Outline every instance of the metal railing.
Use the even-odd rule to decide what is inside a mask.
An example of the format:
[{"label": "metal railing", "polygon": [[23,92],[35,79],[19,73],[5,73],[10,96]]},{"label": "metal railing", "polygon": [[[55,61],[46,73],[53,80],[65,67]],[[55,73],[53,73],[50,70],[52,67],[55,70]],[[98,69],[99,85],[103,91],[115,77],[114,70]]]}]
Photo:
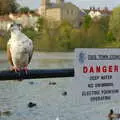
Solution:
[{"label": "metal railing", "polygon": [[70,69],[42,69],[32,70],[28,70],[28,71],[26,74],[24,71],[16,72],[7,70],[3,71],[0,71],[0,81],[10,80],[25,79],[31,79],[46,78],[52,78],[67,77],[73,77],[74,75],[74,69],[72,68]]}]

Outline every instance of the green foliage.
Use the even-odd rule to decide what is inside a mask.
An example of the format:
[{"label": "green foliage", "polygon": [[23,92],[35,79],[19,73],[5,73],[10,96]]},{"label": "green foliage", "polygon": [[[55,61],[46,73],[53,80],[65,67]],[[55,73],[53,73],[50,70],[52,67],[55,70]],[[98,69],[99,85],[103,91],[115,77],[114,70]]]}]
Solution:
[{"label": "green foliage", "polygon": [[106,34],[108,31],[109,27],[109,23],[110,17],[108,16],[103,16],[98,22],[98,23],[100,26],[101,30],[103,30]]},{"label": "green foliage", "polygon": [[92,20],[90,16],[88,15],[86,15],[84,20],[83,27],[83,28],[87,30],[90,26],[92,22]]},{"label": "green foliage", "polygon": [[[71,24],[66,21],[63,21],[57,25],[53,27],[51,27],[51,24],[44,18],[40,17],[37,23],[38,32],[37,32],[32,29],[24,29],[25,34],[27,34],[34,42],[35,50],[44,51],[73,51],[75,47],[76,48],[102,48],[108,45],[109,46],[108,44],[111,44],[108,42],[111,42],[110,39],[113,39],[109,33],[108,35],[108,27],[109,19],[108,17],[104,17],[104,18],[94,22],[87,16],[85,21],[84,22],[82,27],[77,29],[72,26]],[[85,28],[84,26],[85,24]],[[108,39],[109,37],[109,41]]]},{"label": "green foliage", "polygon": [[116,40],[112,32],[109,31],[107,35],[107,40],[110,41],[115,41]]},{"label": "green foliage", "polygon": [[0,0],[0,15],[8,14],[8,13],[12,12],[13,13],[17,12],[17,9],[19,5],[18,4],[17,2],[16,4],[16,0]]},{"label": "green foliage", "polygon": [[0,50],[6,50],[8,37],[8,33],[7,35],[6,32],[0,31],[1,34],[2,32],[2,35],[0,37]]},{"label": "green foliage", "polygon": [[6,49],[6,44],[3,38],[1,36],[0,39],[0,50],[2,50]]},{"label": "green foliage", "polygon": [[72,37],[71,45],[74,46],[71,48],[77,48],[75,47],[80,48],[97,48],[104,47],[104,46],[106,43],[106,34],[101,30],[100,25],[96,23],[97,24],[92,24],[87,31],[82,28],[78,30],[73,30]]},{"label": "green foliage", "polygon": [[47,26],[48,24],[47,20],[43,17],[39,17],[38,21],[37,22],[36,26],[39,32],[40,32],[48,28]]},{"label": "green foliage", "polygon": [[19,10],[20,13],[26,13],[30,12],[30,9],[27,7],[21,7]]},{"label": "green foliage", "polygon": [[118,8],[113,9],[113,12],[110,19],[109,26],[109,32],[111,32],[117,41],[120,41],[120,7],[116,7]]},{"label": "green foliage", "polygon": [[118,41],[114,41],[107,43],[105,46],[105,48],[120,48],[120,42]]},{"label": "green foliage", "polygon": [[72,31],[73,28],[71,24],[65,21],[63,21],[59,27],[58,30],[59,33],[56,37],[57,48],[58,46],[61,51],[64,50],[70,50],[71,48],[71,44],[70,43],[71,39],[71,35]]},{"label": "green foliage", "polygon": [[[23,31],[29,38],[33,40],[34,45],[34,49],[38,51],[53,51],[51,52],[58,51],[72,51],[76,48],[103,48],[108,47],[106,48],[113,47],[118,48],[120,45],[119,41],[116,41],[116,39],[118,40],[116,36],[120,34],[119,31],[120,30],[115,31],[113,30],[117,29],[108,25],[112,25],[111,18],[107,16],[108,17],[102,17],[101,19],[94,21],[88,16],[86,16],[82,26],[79,28],[74,28],[70,23],[66,21],[59,22],[51,22],[42,17],[40,17],[36,25],[38,31],[36,31],[32,28],[24,28]],[[1,38],[0,39],[0,48],[5,49],[5,45],[7,40],[8,40],[8,35],[6,34],[4,35],[7,35]],[[110,20],[110,24],[109,22]]]}]

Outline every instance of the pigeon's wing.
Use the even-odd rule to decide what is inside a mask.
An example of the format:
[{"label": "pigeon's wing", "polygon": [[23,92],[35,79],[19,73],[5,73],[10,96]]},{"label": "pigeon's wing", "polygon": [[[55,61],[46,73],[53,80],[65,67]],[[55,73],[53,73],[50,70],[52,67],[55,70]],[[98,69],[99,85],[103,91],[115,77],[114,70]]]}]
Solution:
[{"label": "pigeon's wing", "polygon": [[9,63],[13,66],[13,63],[11,55],[10,47],[10,43],[8,41],[7,48],[7,54]]},{"label": "pigeon's wing", "polygon": [[29,54],[29,58],[28,63],[29,64],[32,58],[33,52],[33,48],[32,50]]},{"label": "pigeon's wing", "polygon": [[30,63],[33,53],[33,45],[32,40],[28,38],[25,34],[21,33],[21,35],[20,39],[22,39],[24,41],[23,44],[27,45],[27,52],[29,56],[28,61],[28,65]]},{"label": "pigeon's wing", "polygon": [[29,39],[29,55],[28,64],[29,64],[32,58],[33,52],[33,45],[32,40]]}]

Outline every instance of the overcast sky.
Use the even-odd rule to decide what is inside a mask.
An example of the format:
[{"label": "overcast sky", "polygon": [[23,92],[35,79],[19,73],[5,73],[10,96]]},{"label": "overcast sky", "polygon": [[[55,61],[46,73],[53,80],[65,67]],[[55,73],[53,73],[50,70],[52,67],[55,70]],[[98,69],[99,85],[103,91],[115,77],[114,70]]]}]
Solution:
[{"label": "overcast sky", "polygon": [[[99,7],[104,8],[106,6],[111,9],[119,5],[120,5],[120,0],[64,0],[67,2],[71,2],[75,4],[80,8],[89,8],[89,6],[95,6],[96,8]],[[18,2],[19,3],[24,6],[27,6],[31,8],[32,9],[34,9],[39,8],[40,4],[40,1],[42,0],[17,0]],[[50,0],[53,2],[55,2],[55,0]]]}]

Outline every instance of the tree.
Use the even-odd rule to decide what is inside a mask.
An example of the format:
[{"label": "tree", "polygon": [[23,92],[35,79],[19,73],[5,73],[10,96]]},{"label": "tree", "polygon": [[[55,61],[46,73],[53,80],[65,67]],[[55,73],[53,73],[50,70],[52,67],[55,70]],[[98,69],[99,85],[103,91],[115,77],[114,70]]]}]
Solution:
[{"label": "tree", "polygon": [[109,31],[112,35],[113,33],[113,35],[116,39],[116,40],[120,41],[120,7],[116,7],[118,8],[113,9],[113,12],[110,18],[109,27]]},{"label": "tree", "polygon": [[70,43],[72,35],[71,37],[71,35],[73,27],[70,23],[66,21],[62,21],[61,25],[59,27],[58,31],[59,33],[56,39],[58,47],[59,47],[59,49],[64,51],[65,50],[70,50],[71,48],[71,44]]},{"label": "tree", "polygon": [[108,32],[109,27],[109,23],[110,17],[108,16],[104,16],[98,21],[101,29],[102,30],[106,33]]},{"label": "tree", "polygon": [[39,32],[40,32],[44,31],[42,30],[46,28],[47,22],[45,18],[41,17],[40,16],[37,22],[36,26]]},{"label": "tree", "polygon": [[18,4],[15,0],[0,0],[0,15],[8,14],[8,13],[12,12],[13,13],[17,12],[17,9],[19,5]]},{"label": "tree", "polygon": [[21,7],[19,10],[20,13],[26,13],[30,12],[30,9],[27,7]]},{"label": "tree", "polygon": [[88,15],[86,15],[84,19],[83,28],[86,30],[89,28],[92,22],[92,20],[90,16]]}]

